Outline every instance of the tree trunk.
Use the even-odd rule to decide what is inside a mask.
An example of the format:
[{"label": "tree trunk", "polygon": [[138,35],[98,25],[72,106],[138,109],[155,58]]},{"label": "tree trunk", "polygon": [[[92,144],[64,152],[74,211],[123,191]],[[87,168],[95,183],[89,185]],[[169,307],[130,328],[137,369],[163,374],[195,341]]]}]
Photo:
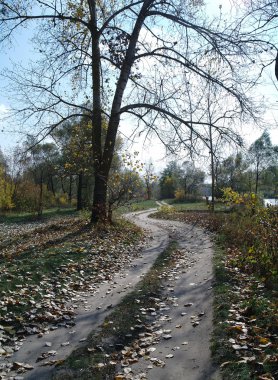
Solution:
[{"label": "tree trunk", "polygon": [[214,212],[215,204],[215,167],[214,156],[213,143],[212,124],[211,125],[212,121],[210,110],[210,104],[208,99],[208,104],[209,122],[210,122],[209,129],[209,144],[210,150],[211,170],[211,178],[212,182],[211,187],[211,203],[210,208],[212,212]]},{"label": "tree trunk", "polygon": [[113,157],[115,144],[120,120],[120,116],[122,101],[123,97],[130,74],[136,52],[136,47],[139,35],[148,11],[149,6],[154,0],[145,0],[139,13],[129,40],[129,44],[121,67],[121,71],[118,79],[112,105],[104,146],[102,151],[102,146],[101,95],[101,75],[99,39],[100,35],[97,27],[96,0],[88,0],[90,12],[90,28],[92,39],[92,77],[93,81],[92,85],[93,91],[92,133],[92,141],[94,165],[94,170],[95,184],[93,196],[93,204],[91,218],[91,222],[95,223],[101,220],[107,221],[107,185],[108,177]]},{"label": "tree trunk", "polygon": [[66,191],[64,185],[63,179],[64,178],[60,177],[60,181],[62,190],[65,195]]},{"label": "tree trunk", "polygon": [[258,192],[258,188],[259,176],[259,167],[258,163],[256,169],[256,173],[255,188],[255,194],[259,193]]},{"label": "tree trunk", "polygon": [[78,175],[78,180],[77,197],[77,211],[82,210],[83,208],[82,190],[83,188],[83,172],[80,172]]},{"label": "tree trunk", "polygon": [[54,184],[53,177],[51,174],[49,178],[51,190],[54,197],[56,197],[56,194]]},{"label": "tree trunk", "polygon": [[42,216],[43,208],[43,175],[41,172],[40,179],[40,188],[39,199],[38,212],[38,216],[40,217]]},{"label": "tree trunk", "polygon": [[113,215],[112,205],[110,202],[108,205],[108,222],[111,223],[112,223],[112,213]]},{"label": "tree trunk", "polygon": [[253,192],[252,191],[252,172],[248,174],[248,179],[249,193]]},{"label": "tree trunk", "polygon": [[91,222],[94,223],[98,222],[101,218],[106,218],[106,186],[108,185],[103,183],[101,175],[101,166],[103,165],[102,144],[102,127],[101,104],[101,64],[99,40],[99,32],[97,24],[96,0],[88,0],[90,15],[90,24],[92,55],[92,75],[93,109],[91,117],[92,123],[92,137],[93,159],[94,176],[95,180],[93,199],[93,203],[91,215]]},{"label": "tree trunk", "polygon": [[187,196],[187,191],[188,193],[187,184],[187,179],[185,176],[184,181],[184,191],[185,199]]},{"label": "tree trunk", "polygon": [[151,191],[151,190],[150,186],[148,186],[147,191],[147,200],[151,200],[151,194],[152,196]]},{"label": "tree trunk", "polygon": [[215,177],[214,160],[213,153],[211,153],[211,170],[212,172],[211,177],[212,181],[211,190],[211,198],[212,196],[211,203],[211,211],[214,212],[215,200]]},{"label": "tree trunk", "polygon": [[108,220],[107,213],[107,187],[108,173],[106,176],[99,173],[95,178],[95,182],[93,198],[93,204],[92,208],[91,221],[92,223],[96,223],[101,220],[102,221],[106,222]]},{"label": "tree trunk", "polygon": [[68,197],[69,203],[71,206],[72,202],[72,175],[70,175],[69,182],[69,188]]}]

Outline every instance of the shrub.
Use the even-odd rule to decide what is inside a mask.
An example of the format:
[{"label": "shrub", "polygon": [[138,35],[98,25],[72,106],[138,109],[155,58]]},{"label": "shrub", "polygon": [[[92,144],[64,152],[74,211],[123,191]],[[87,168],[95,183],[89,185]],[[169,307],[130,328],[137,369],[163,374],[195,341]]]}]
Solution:
[{"label": "shrub", "polygon": [[223,191],[222,201],[226,203],[230,206],[232,210],[237,211],[243,211],[247,213],[251,213],[254,214],[262,205],[263,204],[260,198],[254,193],[248,193],[240,194],[230,188],[224,188]]},{"label": "shrub", "polygon": [[[20,183],[16,186],[16,190],[14,196],[14,201],[15,207],[17,211],[38,212],[40,208],[40,186],[35,184],[32,182],[27,180]],[[43,203],[43,207],[50,207],[55,205],[55,199],[52,193],[48,191],[45,185],[43,185],[43,197],[42,201]]]},{"label": "shrub", "polygon": [[60,195],[57,199],[57,203],[59,206],[60,207],[64,207],[68,205],[68,196],[64,194],[62,195]]},{"label": "shrub", "polygon": [[159,207],[159,211],[163,213],[171,213],[175,211],[174,207],[170,205],[163,205]]},{"label": "shrub", "polygon": [[273,206],[265,208],[257,205],[252,209],[252,213],[244,213],[234,212],[220,228],[224,235],[229,245],[235,247],[237,251],[236,258],[237,265],[246,272],[256,274],[262,278],[266,284],[271,285],[271,281],[277,278],[278,272],[278,262],[277,258],[278,246],[278,207]]},{"label": "shrub", "polygon": [[177,189],[174,194],[175,196],[175,200],[178,201],[184,201],[186,196],[185,193],[186,192],[182,189]]}]

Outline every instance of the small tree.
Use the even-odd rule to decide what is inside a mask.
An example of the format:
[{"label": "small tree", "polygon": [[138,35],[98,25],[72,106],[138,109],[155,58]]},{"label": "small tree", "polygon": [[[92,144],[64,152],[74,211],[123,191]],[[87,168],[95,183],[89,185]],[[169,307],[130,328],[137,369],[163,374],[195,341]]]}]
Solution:
[{"label": "small tree", "polygon": [[181,169],[175,161],[171,161],[162,172],[160,176],[159,185],[160,183],[160,194],[161,198],[174,198],[175,196],[175,192],[179,186],[180,181],[182,176],[182,171]]},{"label": "small tree", "polygon": [[[77,210],[82,210],[85,205],[89,206],[91,199],[91,194],[89,194],[92,190],[89,184],[92,180],[93,175],[92,170],[92,144],[90,140],[91,132],[92,128],[90,119],[83,117],[71,123],[67,123],[53,133],[53,137],[62,143],[61,151],[63,168],[62,169],[65,175],[69,177],[69,199],[71,202],[72,196],[72,178],[76,177],[77,184],[76,188],[77,206]],[[84,197],[85,189],[89,199],[85,200],[85,195]]]},{"label": "small tree", "polygon": [[154,173],[154,167],[152,163],[150,161],[145,167],[143,176],[145,184],[146,190],[146,195],[147,200],[151,200],[153,193],[153,189],[155,185],[157,180],[157,176]]},{"label": "small tree", "polygon": [[49,198],[49,194],[46,194],[46,198],[44,195],[44,191],[49,192],[48,184],[50,179],[50,189],[53,195],[52,197],[55,198],[55,191],[53,185],[53,176],[55,169],[55,163],[58,153],[57,148],[54,143],[49,143],[39,144],[34,138],[30,136],[24,145],[21,161],[25,167],[24,176],[27,181],[33,180],[38,190],[38,195],[37,210],[38,216],[42,215],[44,204],[44,199]]},{"label": "small tree", "polygon": [[190,198],[190,197],[198,195],[201,186],[204,182],[205,176],[205,172],[200,169],[195,167],[194,163],[190,161],[186,161],[182,164],[181,168],[182,170],[181,175],[180,182],[183,188],[185,196],[185,198]]},{"label": "small tree", "polygon": [[7,170],[7,166],[1,151],[0,152],[0,209],[4,211],[12,209],[14,206],[13,200],[14,184],[11,177],[8,175]]},{"label": "small tree", "polygon": [[143,181],[140,175],[143,169],[144,164],[140,162],[137,157],[139,152],[135,152],[133,155],[127,152],[122,155],[122,165],[117,169],[113,171],[110,177],[108,184],[108,208],[109,212],[108,215],[110,223],[112,220],[112,215],[114,210],[118,208],[127,204],[136,199],[142,199],[144,192],[143,193],[144,186]]},{"label": "small tree", "polygon": [[255,194],[259,193],[258,192],[259,180],[262,172],[270,165],[273,160],[275,156],[275,149],[272,145],[269,133],[265,130],[261,136],[251,145],[248,151],[251,165],[254,169],[255,175]]}]

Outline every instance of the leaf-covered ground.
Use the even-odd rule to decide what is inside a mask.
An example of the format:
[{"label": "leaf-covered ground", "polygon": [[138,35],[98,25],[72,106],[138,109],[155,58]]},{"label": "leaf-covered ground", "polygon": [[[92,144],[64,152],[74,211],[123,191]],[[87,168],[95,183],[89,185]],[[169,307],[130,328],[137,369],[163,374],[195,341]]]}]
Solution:
[{"label": "leaf-covered ground", "polygon": [[[157,318],[159,310],[165,310],[167,301],[161,296],[161,286],[163,279],[169,276],[169,270],[181,265],[185,265],[184,253],[176,248],[176,244],[172,244],[168,249],[163,252],[149,272],[143,278],[132,292],[126,296],[117,308],[105,320],[100,331],[93,332],[89,338],[87,345],[73,352],[64,364],[63,368],[59,370],[54,378],[58,380],[66,379],[92,379],[96,380],[107,379],[125,380],[130,379],[146,379],[146,373],[142,372],[134,376],[130,366],[138,362],[143,357],[155,366],[165,367],[165,362],[160,360],[152,361],[150,356],[156,349],[154,346],[161,338],[166,340],[171,338],[170,333],[159,328],[154,321]],[[168,299],[168,304],[173,303],[173,299]]]},{"label": "leaf-covered ground", "polygon": [[[278,372],[277,335],[278,319],[277,308],[278,304],[275,292],[266,289],[263,283],[253,276],[243,272],[235,265],[236,253],[228,249],[224,261],[216,263],[217,281],[215,303],[215,314],[216,320],[221,324],[216,326],[213,347],[215,355],[223,370],[224,378],[231,379],[248,379],[273,380],[277,378]],[[225,277],[223,282],[223,274]]]},{"label": "leaf-covered ground", "polygon": [[[273,380],[278,378],[278,318],[277,283],[272,283],[270,290],[264,278],[251,274],[251,265],[246,265],[240,247],[246,230],[243,235],[238,237],[238,241],[234,242],[227,236],[219,235],[217,240],[220,245],[215,264],[216,279],[215,294],[215,329],[212,346],[215,359],[221,366],[224,378],[232,380],[248,380],[252,379],[267,380]],[[165,219],[178,220],[198,225],[215,232],[223,233],[223,225],[229,222],[229,215],[212,215],[206,212],[173,212],[169,213],[157,212],[156,217]],[[229,225],[229,230],[233,229]]]},{"label": "leaf-covered ground", "polygon": [[[121,222],[108,228],[92,228],[82,218],[74,217],[45,222],[15,225],[2,225],[0,240],[1,257],[0,274],[0,354],[3,358],[11,356],[14,351],[18,350],[27,336],[34,333],[40,336],[60,326],[74,326],[74,304],[70,303],[80,291],[95,290],[98,283],[112,278],[113,274],[132,261],[138,254],[142,240],[142,231],[126,222]],[[2,363],[0,367],[2,379],[7,375],[9,369]]]}]

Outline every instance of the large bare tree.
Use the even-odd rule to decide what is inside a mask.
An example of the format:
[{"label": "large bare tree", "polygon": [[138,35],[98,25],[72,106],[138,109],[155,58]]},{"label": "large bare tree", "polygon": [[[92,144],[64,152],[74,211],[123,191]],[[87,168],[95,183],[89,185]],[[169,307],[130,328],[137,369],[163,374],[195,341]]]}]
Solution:
[{"label": "large bare tree", "polygon": [[[164,141],[180,139],[184,145],[190,148],[195,138],[203,138],[198,129],[199,122],[190,111],[188,97],[182,82],[185,73],[190,73],[192,78],[203,78],[205,83],[210,82],[224,91],[245,112],[252,112],[245,91],[255,82],[249,68],[260,48],[271,45],[269,41],[263,42],[260,36],[261,30],[246,28],[245,22],[213,20],[207,15],[202,1],[184,0],[124,0],[120,1],[102,0],[0,0],[0,37],[3,44],[10,42],[20,28],[32,23],[36,33],[33,41],[41,58],[24,68],[19,66],[14,72],[6,73],[16,90],[18,110],[16,114],[22,122],[38,128],[42,138],[66,120],[87,115],[92,121],[93,169],[95,180],[91,221],[96,222],[107,217],[107,184],[117,135],[119,131],[121,118],[126,115],[138,120],[138,132],[151,131]],[[210,74],[209,63],[216,59],[220,68],[215,74]],[[108,121],[107,129],[101,128],[104,116]]]}]

